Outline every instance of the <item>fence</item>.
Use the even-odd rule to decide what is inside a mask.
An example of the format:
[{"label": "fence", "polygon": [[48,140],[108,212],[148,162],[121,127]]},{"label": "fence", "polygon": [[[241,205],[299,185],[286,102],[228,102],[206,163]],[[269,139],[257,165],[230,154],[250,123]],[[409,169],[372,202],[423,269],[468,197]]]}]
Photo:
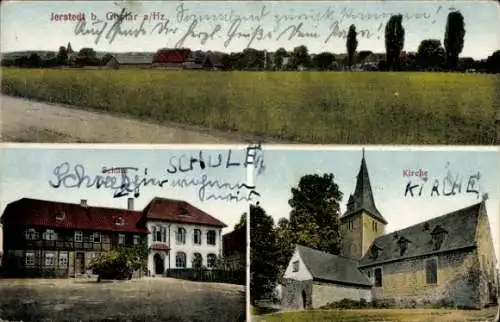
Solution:
[{"label": "fence", "polygon": [[170,277],[195,281],[225,283],[244,285],[246,284],[246,270],[233,270],[211,269],[167,269],[167,277]]}]

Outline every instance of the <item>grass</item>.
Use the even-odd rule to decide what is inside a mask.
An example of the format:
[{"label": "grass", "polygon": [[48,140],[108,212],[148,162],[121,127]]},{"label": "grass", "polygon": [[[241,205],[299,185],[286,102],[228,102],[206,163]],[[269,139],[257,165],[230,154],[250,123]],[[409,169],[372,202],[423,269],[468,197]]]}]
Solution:
[{"label": "grass", "polygon": [[468,310],[432,309],[359,309],[349,310],[345,309],[323,310],[317,310],[294,312],[290,312],[257,316],[252,316],[252,322],[273,322],[277,321],[298,322],[306,322],[310,321],[319,322],[333,321],[344,322],[367,321],[408,321],[417,322],[452,321],[456,322],[461,321],[492,321],[496,313],[496,308],[472,311]]},{"label": "grass", "polygon": [[244,321],[245,313],[245,303],[244,286],[224,284],[192,282],[167,278],[144,278],[138,280],[98,283],[94,280],[66,279],[24,279],[20,280],[0,279],[0,320],[27,321],[167,321]]},{"label": "grass", "polygon": [[294,72],[217,72],[195,71],[130,70],[13,69],[3,68],[2,90],[5,94],[129,115],[138,118],[160,122],[170,121],[202,126],[306,143],[373,144],[494,144],[496,136],[494,117],[500,106],[499,92],[500,84],[499,76],[480,74],[431,73]]},{"label": "grass", "polygon": [[21,133],[14,134],[5,133],[1,133],[0,140],[5,142],[28,143],[89,143],[96,143],[93,142],[77,139],[71,137],[62,133],[47,129],[39,129],[30,127],[26,129]]}]

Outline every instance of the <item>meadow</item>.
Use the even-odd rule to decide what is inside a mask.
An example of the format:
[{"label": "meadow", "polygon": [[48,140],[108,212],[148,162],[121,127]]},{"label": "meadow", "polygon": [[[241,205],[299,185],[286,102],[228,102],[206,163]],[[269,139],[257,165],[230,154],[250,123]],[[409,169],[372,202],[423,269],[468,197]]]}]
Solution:
[{"label": "meadow", "polygon": [[23,69],[3,68],[2,90],[4,94],[128,116],[159,123],[174,122],[248,134],[290,142],[346,144],[495,144],[496,132],[494,117],[500,106],[500,81],[498,76],[482,74],[433,73],[345,72],[224,72],[202,71],[122,70]]},{"label": "meadow", "polygon": [[492,308],[481,310],[464,310],[442,309],[345,309],[323,310],[315,310],[295,312],[289,312],[277,314],[271,314],[256,316],[252,316],[252,322],[276,322],[280,321],[295,322],[325,322],[329,321],[342,322],[356,322],[361,321],[365,322],[372,321],[392,321],[433,322],[493,321],[496,314],[496,308]]}]

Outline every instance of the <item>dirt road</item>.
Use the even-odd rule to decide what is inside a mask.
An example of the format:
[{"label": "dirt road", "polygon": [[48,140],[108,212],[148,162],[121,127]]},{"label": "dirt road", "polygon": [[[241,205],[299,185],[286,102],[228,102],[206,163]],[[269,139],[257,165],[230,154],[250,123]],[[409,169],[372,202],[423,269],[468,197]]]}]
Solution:
[{"label": "dirt road", "polygon": [[119,116],[110,115],[98,112],[17,98],[1,95],[0,100],[1,104],[0,125],[1,140],[5,142],[32,142],[55,143],[140,143],[164,144],[173,143],[240,143],[252,141],[251,138],[215,130],[209,130],[192,126],[184,126],[180,124],[154,124]]}]

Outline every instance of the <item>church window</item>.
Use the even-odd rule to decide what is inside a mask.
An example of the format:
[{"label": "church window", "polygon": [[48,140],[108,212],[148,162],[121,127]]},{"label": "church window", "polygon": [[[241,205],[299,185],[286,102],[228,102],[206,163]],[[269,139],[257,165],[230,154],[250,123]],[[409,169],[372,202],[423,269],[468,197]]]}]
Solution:
[{"label": "church window", "polygon": [[443,229],[439,226],[435,226],[437,227],[432,231],[432,238],[433,250],[437,250],[440,249],[446,236],[447,232],[447,231]]},{"label": "church window", "polygon": [[370,259],[371,258],[373,260],[377,259],[379,256],[381,252],[381,249],[375,245],[373,245],[371,249]]},{"label": "church window", "polygon": [[426,280],[427,284],[437,284],[437,260],[435,259],[430,259],[426,261]]},{"label": "church window", "polygon": [[372,228],[374,232],[377,232],[378,230],[378,223],[376,221],[372,221]]},{"label": "church window", "polygon": [[381,287],[382,285],[382,270],[381,268],[377,268],[374,270],[375,282],[375,286],[377,287]]},{"label": "church window", "polygon": [[350,219],[347,224],[348,228],[347,226],[348,230],[352,231],[354,228],[353,221],[354,220]]},{"label": "church window", "polygon": [[298,272],[299,270],[299,261],[294,261],[292,264],[293,268],[292,266],[293,272]]},{"label": "church window", "polygon": [[408,244],[409,242],[406,238],[402,237],[398,239],[398,245],[400,249],[400,256],[404,256],[405,255],[408,248]]}]

